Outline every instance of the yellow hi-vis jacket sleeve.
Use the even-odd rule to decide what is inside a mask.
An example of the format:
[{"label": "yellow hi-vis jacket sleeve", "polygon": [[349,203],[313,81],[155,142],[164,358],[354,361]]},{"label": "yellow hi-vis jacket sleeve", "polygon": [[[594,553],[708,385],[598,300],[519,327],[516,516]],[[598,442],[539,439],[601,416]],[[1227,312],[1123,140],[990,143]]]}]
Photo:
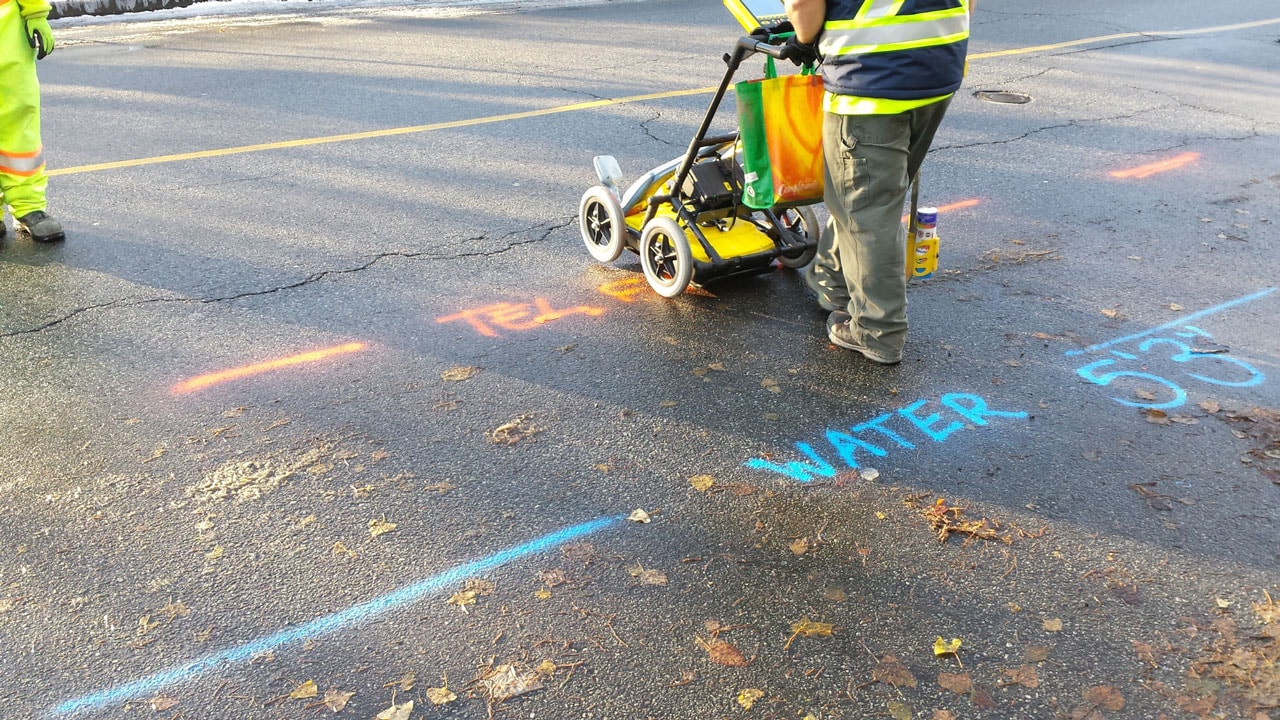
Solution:
[{"label": "yellow hi-vis jacket sleeve", "polygon": [[22,17],[27,20],[47,18],[50,11],[50,4],[45,0],[16,0],[20,9]]}]

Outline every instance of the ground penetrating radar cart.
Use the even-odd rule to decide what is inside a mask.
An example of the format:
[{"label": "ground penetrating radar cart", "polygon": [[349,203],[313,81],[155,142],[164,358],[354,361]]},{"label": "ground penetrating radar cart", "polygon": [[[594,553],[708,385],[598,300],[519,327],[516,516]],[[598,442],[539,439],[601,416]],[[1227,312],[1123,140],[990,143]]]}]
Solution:
[{"label": "ground penetrating radar cart", "polygon": [[582,238],[591,256],[602,263],[614,262],[626,249],[637,253],[647,282],[660,296],[676,297],[691,284],[699,285],[728,276],[770,271],[775,260],[789,268],[802,268],[815,257],[819,228],[811,204],[820,199],[754,210],[742,203],[744,182],[738,132],[709,136],[709,128],[742,61],[756,54],[790,60],[794,46],[785,43],[793,35],[782,19],[778,0],[726,0],[726,6],[751,34],[740,38],[731,53],[723,56],[728,68],[686,153],[652,169],[623,189],[623,173],[613,155],[596,156],[593,163],[600,182],[585,191],[578,210]]}]

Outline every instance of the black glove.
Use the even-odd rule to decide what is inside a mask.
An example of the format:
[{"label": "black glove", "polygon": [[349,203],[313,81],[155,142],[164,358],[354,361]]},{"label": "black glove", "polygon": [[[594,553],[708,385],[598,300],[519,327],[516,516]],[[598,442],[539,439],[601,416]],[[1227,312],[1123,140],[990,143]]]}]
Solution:
[{"label": "black glove", "polygon": [[791,21],[787,19],[782,19],[773,23],[764,25],[758,27],[750,33],[751,36],[762,40],[766,40],[770,37],[775,37],[794,33],[794,27]]},{"label": "black glove", "polygon": [[821,59],[817,46],[809,43],[801,43],[793,36],[784,44],[780,58],[791,61],[794,65],[815,66]]}]

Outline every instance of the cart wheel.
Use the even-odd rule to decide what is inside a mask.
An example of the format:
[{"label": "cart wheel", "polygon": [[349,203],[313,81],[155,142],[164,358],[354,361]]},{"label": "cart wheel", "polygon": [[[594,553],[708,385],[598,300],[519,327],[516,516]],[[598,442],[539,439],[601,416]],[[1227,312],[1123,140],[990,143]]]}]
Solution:
[{"label": "cart wheel", "polygon": [[813,247],[803,251],[798,255],[790,257],[783,255],[779,256],[779,261],[782,266],[793,269],[800,269],[812,262],[817,253],[816,240],[821,231],[817,222],[816,215],[811,208],[807,207],[786,209],[780,215],[780,219],[785,227],[795,233],[807,239],[815,241]]},{"label": "cart wheel", "polygon": [[693,262],[687,237],[676,221],[669,217],[656,217],[645,226],[640,245],[640,260],[643,271],[651,287],[661,296],[670,298],[678,295],[686,289],[692,278]]},{"label": "cart wheel", "polygon": [[626,232],[622,210],[618,201],[612,192],[604,186],[592,186],[584,194],[580,202],[579,215],[580,230],[587,249],[593,258],[602,263],[610,263],[617,259],[624,249],[624,239]]}]

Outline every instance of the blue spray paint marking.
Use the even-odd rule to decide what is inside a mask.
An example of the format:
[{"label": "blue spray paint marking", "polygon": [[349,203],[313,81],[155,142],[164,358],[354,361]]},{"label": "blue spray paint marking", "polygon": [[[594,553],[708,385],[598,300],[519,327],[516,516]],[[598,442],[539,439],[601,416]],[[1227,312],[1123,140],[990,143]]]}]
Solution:
[{"label": "blue spray paint marking", "polygon": [[[981,396],[962,393],[951,393],[940,396],[937,402],[966,421],[945,418],[938,412],[920,414],[929,401],[920,399],[891,413],[882,414],[871,420],[843,429],[827,429],[824,435],[841,462],[854,470],[861,466],[859,454],[880,458],[886,457],[892,449],[873,444],[866,433],[875,433],[877,443],[883,438],[892,441],[897,448],[916,449],[915,443],[884,424],[892,419],[905,420],[908,425],[935,443],[943,443],[954,433],[967,427],[988,426],[991,418],[1027,418],[1027,412],[996,410],[990,408]],[[798,442],[794,446],[808,460],[793,460],[781,463],[762,458],[751,458],[744,463],[745,467],[777,473],[804,484],[819,478],[833,479],[837,474],[836,468],[813,449],[808,443]]]},{"label": "blue spray paint marking", "polygon": [[1067,351],[1066,356],[1074,356],[1088,353],[1133,340],[1145,337],[1165,330],[1184,325],[1196,319],[1217,313],[1262,298],[1274,292],[1278,289],[1273,287],[1259,291],[1253,294],[1224,303],[1220,305],[1196,312],[1165,324],[1151,328],[1142,332],[1093,345],[1086,348]]},{"label": "blue spray paint marking", "polygon": [[405,587],[330,615],[318,618],[300,626],[271,635],[108,690],[94,693],[60,703],[51,710],[54,714],[65,715],[94,709],[145,695],[166,686],[188,681],[221,665],[245,661],[263,653],[302,639],[313,637],[369,620],[379,615],[414,603],[442,588],[517,559],[547,550],[581,537],[600,531],[621,521],[621,515],[579,524],[502,551],[488,557],[455,567]]}]

